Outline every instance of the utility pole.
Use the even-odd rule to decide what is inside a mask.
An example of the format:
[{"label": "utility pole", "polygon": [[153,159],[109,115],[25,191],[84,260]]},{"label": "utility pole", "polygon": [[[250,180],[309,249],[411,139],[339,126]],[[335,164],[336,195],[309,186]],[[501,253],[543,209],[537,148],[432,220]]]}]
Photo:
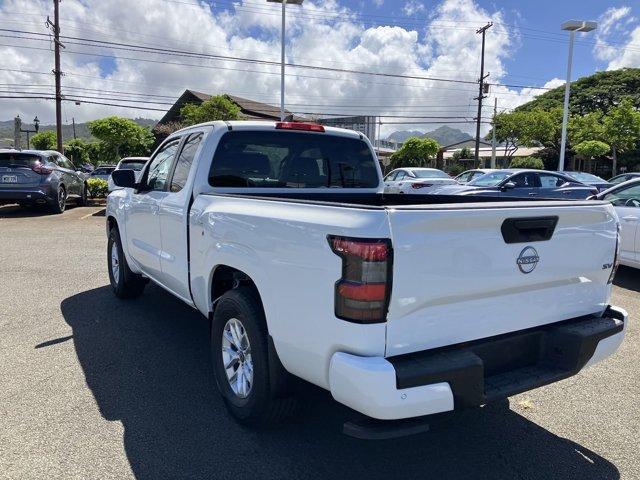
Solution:
[{"label": "utility pole", "polygon": [[494,100],[494,109],[492,127],[492,152],[491,163],[490,168],[495,169],[496,167],[496,127],[497,105],[497,96]]},{"label": "utility pole", "polygon": [[479,162],[480,133],[482,110],[482,101],[485,97],[484,92],[484,81],[487,76],[484,75],[485,40],[486,32],[494,23],[490,22],[489,23],[475,32],[482,35],[481,65],[479,83],[479,96],[477,97],[478,103],[478,109],[476,121],[477,121],[476,129],[475,150],[475,158],[476,162]]},{"label": "utility pole", "polygon": [[76,118],[72,117],[73,134],[74,141],[76,138],[76,128],[75,119]]},{"label": "utility pole", "polygon": [[54,4],[54,21],[52,24],[48,17],[47,21],[47,25],[53,29],[54,37],[54,44],[55,66],[53,71],[55,78],[55,90],[56,112],[56,122],[57,150],[61,153],[63,153],[62,125],[62,108],[61,104],[62,100],[61,83],[61,77],[62,75],[60,63],[60,46],[64,47],[60,41],[59,7],[60,0],[53,0]]}]

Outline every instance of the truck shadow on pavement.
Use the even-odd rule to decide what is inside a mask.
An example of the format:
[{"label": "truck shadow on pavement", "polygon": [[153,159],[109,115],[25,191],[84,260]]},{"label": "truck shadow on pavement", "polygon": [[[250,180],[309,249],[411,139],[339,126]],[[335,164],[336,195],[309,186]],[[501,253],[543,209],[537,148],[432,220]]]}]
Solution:
[{"label": "truck shadow on pavement", "polygon": [[139,300],[122,301],[115,298],[107,286],[84,292],[65,299],[61,306],[65,320],[72,328],[76,352],[88,383],[104,419],[121,422],[124,428],[124,446],[133,474],[139,479],[186,478],[361,478],[365,479],[452,478],[617,479],[621,475],[613,464],[576,443],[557,436],[510,410],[479,409],[459,412],[427,434],[394,440],[375,442],[360,441],[341,435],[342,422],[353,418],[353,412],[333,401],[329,393],[306,383],[300,393],[301,411],[295,419],[278,430],[254,431],[238,426],[228,415],[215,389],[209,359],[207,319],[151,284]]}]

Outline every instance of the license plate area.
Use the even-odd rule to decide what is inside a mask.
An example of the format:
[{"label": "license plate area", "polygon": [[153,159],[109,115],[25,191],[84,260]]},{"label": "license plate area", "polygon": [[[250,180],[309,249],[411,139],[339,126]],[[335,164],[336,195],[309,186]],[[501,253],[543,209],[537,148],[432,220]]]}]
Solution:
[{"label": "license plate area", "polygon": [[3,183],[18,183],[17,175],[1,175],[0,178],[0,182]]}]

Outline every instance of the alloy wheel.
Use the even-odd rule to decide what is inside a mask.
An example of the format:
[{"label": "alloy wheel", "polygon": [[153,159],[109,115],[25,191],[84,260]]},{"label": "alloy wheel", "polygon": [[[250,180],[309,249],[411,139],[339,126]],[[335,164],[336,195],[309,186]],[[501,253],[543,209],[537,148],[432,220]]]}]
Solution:
[{"label": "alloy wheel", "polygon": [[250,393],[253,383],[253,365],[251,353],[251,347],[247,333],[241,321],[236,318],[232,318],[224,325],[221,351],[223,364],[229,384],[233,392],[240,398],[246,398]]},{"label": "alloy wheel", "polygon": [[117,245],[118,244],[114,241],[111,248],[111,272],[115,283],[118,284],[119,282],[120,268],[119,255]]}]

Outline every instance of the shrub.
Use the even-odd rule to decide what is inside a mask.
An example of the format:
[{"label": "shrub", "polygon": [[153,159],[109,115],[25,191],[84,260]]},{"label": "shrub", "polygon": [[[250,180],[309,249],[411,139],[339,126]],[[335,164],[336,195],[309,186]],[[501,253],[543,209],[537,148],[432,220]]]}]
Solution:
[{"label": "shrub", "polygon": [[102,179],[96,178],[89,178],[87,182],[88,195],[93,198],[105,198],[108,194],[108,182]]},{"label": "shrub", "polygon": [[544,170],[545,167],[543,162],[540,158],[534,157],[525,157],[513,159],[510,163],[509,168],[516,168],[535,169]]},{"label": "shrub", "polygon": [[453,164],[449,166],[444,170],[450,175],[455,177],[459,175],[465,171],[465,167],[463,165],[457,164]]}]

